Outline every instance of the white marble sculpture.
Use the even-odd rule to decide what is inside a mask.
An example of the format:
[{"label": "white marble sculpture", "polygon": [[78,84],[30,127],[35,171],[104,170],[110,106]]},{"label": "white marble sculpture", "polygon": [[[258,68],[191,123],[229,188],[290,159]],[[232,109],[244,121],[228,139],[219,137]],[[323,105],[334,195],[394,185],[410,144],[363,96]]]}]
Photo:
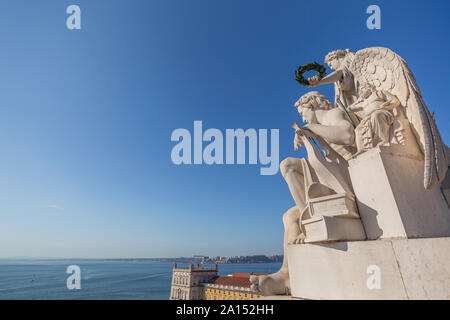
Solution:
[{"label": "white marble sculpture", "polygon": [[[251,276],[252,287],[265,295],[284,294],[290,290],[288,254],[287,249],[289,245],[308,243],[324,243],[334,241],[355,241],[369,239],[382,238],[383,230],[378,233],[372,231],[383,224],[382,218],[395,213],[391,207],[386,214],[381,206],[367,204],[358,200],[370,195],[366,188],[370,189],[370,183],[374,183],[381,191],[378,196],[383,198],[385,190],[391,190],[395,194],[398,188],[418,190],[411,186],[381,185],[385,182],[364,180],[362,185],[357,176],[360,168],[375,169],[375,161],[369,153],[373,150],[394,157],[380,162],[388,170],[391,165],[394,175],[402,169],[402,163],[412,171],[410,175],[420,177],[423,194],[429,194],[429,199],[424,199],[424,204],[440,202],[439,184],[445,177],[449,162],[446,153],[446,147],[443,143],[433,118],[424,102],[419,88],[406,62],[389,48],[373,47],[353,53],[348,50],[338,50],[328,53],[324,60],[334,72],[319,81],[316,76],[309,79],[310,87],[324,84],[335,83],[335,103],[334,107],[320,92],[312,91],[303,96],[294,104],[306,125],[302,128],[297,122],[293,126],[295,130],[294,148],[306,147],[307,159],[287,158],[281,162],[280,168],[296,205],[284,214],[283,221],[285,229],[284,242],[284,259],[281,269],[276,273],[265,276]],[[438,204],[435,211],[442,215],[430,220],[431,229],[424,227],[423,234],[446,235],[450,229],[450,215],[444,205]],[[391,237],[398,238],[421,237],[421,230],[408,231],[403,220],[398,218],[400,231],[386,232]],[[393,198],[392,202],[398,206],[399,216],[410,209],[400,208],[402,201]],[[403,197],[417,198],[417,191],[405,192]],[[376,212],[380,220],[377,225],[371,212]],[[445,224],[442,229],[432,227],[437,224]],[[418,225],[424,225],[420,216]],[[359,213],[355,206],[358,201]],[[413,165],[409,163],[411,159],[415,161]],[[425,212],[428,208],[419,208]]]},{"label": "white marble sculpture", "polygon": [[346,50],[337,50],[329,53],[325,58],[325,62],[336,71],[319,81],[314,77],[309,79],[312,86],[330,83],[335,83],[335,103],[341,103],[346,107],[355,103],[360,95],[360,88],[367,84],[373,86],[375,90],[386,93],[398,100],[411,125],[415,137],[424,157],[424,189],[430,189],[445,178],[448,162],[446,158],[445,148],[433,118],[424,102],[421,92],[412,73],[404,60],[389,48],[373,47],[360,50],[356,54]]}]

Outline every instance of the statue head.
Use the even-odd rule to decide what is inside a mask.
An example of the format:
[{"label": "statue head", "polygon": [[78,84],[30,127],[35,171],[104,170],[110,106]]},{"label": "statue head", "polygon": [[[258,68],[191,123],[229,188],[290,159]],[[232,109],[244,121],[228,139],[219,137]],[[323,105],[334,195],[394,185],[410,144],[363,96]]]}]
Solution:
[{"label": "statue head", "polygon": [[311,91],[302,96],[295,104],[296,108],[302,117],[303,121],[309,123],[317,123],[318,121],[316,115],[316,110],[329,110],[333,107],[331,103],[324,95],[317,91]]},{"label": "statue head", "polygon": [[387,98],[384,92],[380,90],[376,90],[378,89],[372,84],[367,82],[365,82],[358,87],[358,101],[362,101],[367,99],[374,94],[379,101],[387,101]]},{"label": "statue head", "polygon": [[340,68],[343,61],[348,55],[352,55],[353,53],[348,49],[344,49],[346,50],[335,50],[331,52],[328,53],[325,57],[325,62],[331,69],[336,70]]}]

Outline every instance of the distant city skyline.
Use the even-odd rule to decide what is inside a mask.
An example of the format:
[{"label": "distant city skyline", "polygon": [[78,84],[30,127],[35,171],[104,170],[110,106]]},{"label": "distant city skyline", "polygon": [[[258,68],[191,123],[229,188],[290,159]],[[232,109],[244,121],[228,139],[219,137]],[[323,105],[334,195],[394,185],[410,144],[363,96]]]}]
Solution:
[{"label": "distant city skyline", "polygon": [[[450,69],[448,32],[450,1],[422,1],[408,2],[352,0],[342,1],[251,1],[163,0],[130,2],[123,0],[99,1],[76,0],[82,11],[82,30],[67,30],[66,9],[74,1],[46,0],[30,6],[30,1],[18,0],[0,3],[0,36],[4,44],[0,59],[0,258],[18,257],[93,258],[149,258],[190,256],[275,255],[283,252],[283,213],[295,204],[281,175],[260,175],[261,165],[175,165],[171,159],[171,133],[178,128],[192,128],[194,121],[201,121],[206,128],[279,129],[279,161],[287,157],[305,157],[305,150],[294,151],[292,122],[301,120],[293,102],[310,89],[299,85],[294,79],[294,72],[299,65],[316,61],[322,65],[328,51],[348,48],[354,51],[373,46],[389,47],[408,62],[431,112],[435,112],[437,125],[444,141],[450,143],[447,77]],[[381,7],[381,30],[371,30],[366,27],[367,7],[375,3]],[[314,88],[334,102],[333,85]]]}]

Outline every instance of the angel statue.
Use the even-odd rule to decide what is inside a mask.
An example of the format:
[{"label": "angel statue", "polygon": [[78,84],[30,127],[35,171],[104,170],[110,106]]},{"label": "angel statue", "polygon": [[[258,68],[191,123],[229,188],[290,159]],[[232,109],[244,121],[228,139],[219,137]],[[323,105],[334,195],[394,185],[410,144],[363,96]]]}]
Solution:
[{"label": "angel statue", "polygon": [[[415,140],[424,158],[424,189],[431,189],[445,178],[448,164],[446,149],[434,120],[427,107],[415,79],[406,62],[398,55],[388,48],[376,47],[370,47],[354,53],[349,50],[336,50],[326,54],[325,61],[334,72],[319,81],[317,77],[308,78],[311,87],[329,83],[335,83],[335,104],[349,111],[350,116],[357,128],[357,134],[361,133],[356,139],[358,153],[378,144],[398,143],[403,144],[413,142],[408,140]],[[378,112],[370,111],[371,108],[378,108]],[[363,93],[368,87],[370,92]],[[382,103],[377,105],[377,100]]]},{"label": "angel statue", "polygon": [[281,162],[280,169],[296,205],[283,215],[284,232],[284,260],[279,271],[270,275],[250,276],[251,287],[266,296],[288,293],[290,289],[287,249],[289,244],[302,244],[306,237],[302,220],[311,217],[308,204],[310,200],[342,193],[354,195],[348,172],[348,160],[356,157],[372,148],[397,144],[405,153],[423,156],[424,168],[423,187],[430,190],[444,180],[448,164],[446,149],[433,118],[423,100],[422,95],[414,77],[405,61],[390,49],[372,46],[354,53],[349,50],[337,50],[326,54],[325,61],[334,71],[322,79],[318,76],[307,79],[310,87],[331,83],[335,85],[335,106],[317,91],[309,92],[303,96],[294,104],[306,125],[302,128],[298,123],[294,124],[295,131],[294,146],[295,150],[302,145],[306,148],[307,158],[287,158]]},{"label": "angel statue", "polygon": [[[339,193],[353,194],[353,192],[348,174],[346,158],[351,158],[355,135],[353,127],[342,110],[334,107],[321,93],[314,91],[302,96],[295,105],[304,122],[309,123],[301,128],[298,123],[294,124],[295,133],[294,148],[298,149],[302,144],[306,149],[308,158],[287,158],[281,162],[280,169],[295,202],[296,206],[288,210],[283,217],[285,231],[284,238],[284,259],[281,269],[276,273],[268,275],[250,277],[252,288],[266,296],[280,294],[284,294],[290,290],[287,256],[287,244],[294,244],[303,243],[305,236],[301,221],[310,217],[308,211],[308,199]],[[311,140],[316,139],[321,149]]]}]

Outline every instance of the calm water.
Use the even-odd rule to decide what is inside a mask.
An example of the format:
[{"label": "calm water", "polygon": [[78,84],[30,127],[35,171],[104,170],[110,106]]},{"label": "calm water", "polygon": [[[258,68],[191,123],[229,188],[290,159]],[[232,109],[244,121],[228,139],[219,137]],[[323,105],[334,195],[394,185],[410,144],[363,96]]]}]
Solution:
[{"label": "calm water", "polygon": [[[161,299],[165,300],[169,298],[170,290],[171,275],[173,264],[148,261],[139,261],[123,260],[119,261],[103,260],[0,260],[0,299],[143,299]],[[262,264],[229,264],[219,265],[219,275],[225,275],[240,272],[272,273],[279,269],[282,263],[264,263]],[[68,265],[78,265],[81,270],[81,290],[67,290],[66,281],[70,275],[65,273]]]}]

